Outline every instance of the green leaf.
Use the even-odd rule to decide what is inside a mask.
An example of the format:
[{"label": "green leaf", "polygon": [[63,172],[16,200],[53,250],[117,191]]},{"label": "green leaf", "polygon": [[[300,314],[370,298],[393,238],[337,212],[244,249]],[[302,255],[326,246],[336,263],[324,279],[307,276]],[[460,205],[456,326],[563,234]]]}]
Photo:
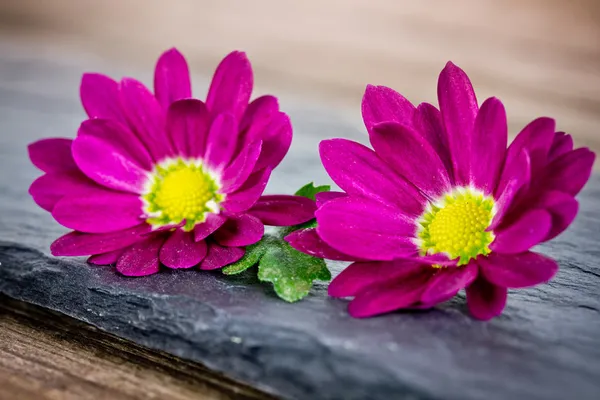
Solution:
[{"label": "green leaf", "polygon": [[271,236],[266,251],[260,260],[258,268],[258,276],[261,281],[266,282],[271,282],[277,295],[284,300],[290,302],[294,302],[300,300],[308,294],[314,280],[330,281],[331,275],[323,259],[313,257],[295,250],[286,241]]},{"label": "green leaf", "polygon": [[298,190],[295,194],[295,195],[299,196],[306,197],[314,201],[315,200],[315,196],[317,193],[330,191],[331,187],[328,185],[324,185],[315,187],[313,182],[310,182]]},{"label": "green leaf", "polygon": [[238,274],[255,265],[259,262],[260,258],[264,255],[267,249],[267,245],[264,238],[257,243],[246,247],[246,251],[244,255],[241,259],[234,263],[228,265],[222,269],[222,272],[227,275],[231,275]]}]

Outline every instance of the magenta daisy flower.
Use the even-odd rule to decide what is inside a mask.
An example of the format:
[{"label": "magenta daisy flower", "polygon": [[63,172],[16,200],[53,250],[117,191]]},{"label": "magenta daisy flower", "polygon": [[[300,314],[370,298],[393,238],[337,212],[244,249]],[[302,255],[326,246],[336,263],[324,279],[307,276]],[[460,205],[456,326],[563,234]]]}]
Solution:
[{"label": "magenta daisy flower", "polygon": [[555,121],[549,118],[539,118],[525,127],[507,149],[507,120],[503,104],[496,98],[489,98],[479,107],[467,74],[450,62],[439,76],[438,93],[440,109],[425,103],[416,107],[390,88],[369,86],[363,99],[362,112],[374,151],[360,144],[344,139],[325,140],[319,145],[322,163],[330,176],[346,193],[319,193],[316,229],[299,231],[286,238],[296,249],[325,258],[355,261],[330,283],[329,294],[336,297],[355,296],[348,309],[354,317],[366,317],[404,308],[429,307],[453,297],[459,290],[466,288],[468,306],[472,315],[480,319],[489,319],[500,314],[505,306],[508,288],[521,288],[549,281],[559,268],[553,260],[528,250],[536,244],[550,240],[567,228],[577,214],[578,204],[574,197],[582,188],[590,176],[595,155],[586,148],[573,149],[571,136],[555,131]]},{"label": "magenta daisy flower", "polygon": [[156,273],[161,264],[171,268],[216,269],[238,260],[244,253],[244,247],[261,240],[265,225],[294,225],[313,218],[314,203],[306,198],[294,196],[261,196],[272,171],[281,162],[291,143],[292,130],[288,116],[279,110],[277,99],[271,96],[260,97],[249,103],[253,84],[252,68],[244,53],[234,51],[222,61],[216,70],[205,102],[192,98],[187,61],[173,48],[161,56],[155,69],[154,95],[140,82],[128,77],[118,82],[99,74],[84,74],[81,85],[82,103],[90,119],[83,122],[75,139],[44,139],[29,145],[31,162],[46,173],[31,185],[30,192],[37,204],[52,214],[56,221],[74,231],[56,240],[51,246],[52,255],[61,256],[92,255],[88,262],[101,265],[116,263],[117,270],[125,275],[138,276]]}]

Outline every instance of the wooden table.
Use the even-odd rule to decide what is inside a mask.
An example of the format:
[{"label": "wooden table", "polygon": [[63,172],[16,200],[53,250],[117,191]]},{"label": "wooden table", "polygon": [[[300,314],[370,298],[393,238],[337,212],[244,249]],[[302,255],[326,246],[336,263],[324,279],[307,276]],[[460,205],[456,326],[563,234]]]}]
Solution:
[{"label": "wooden table", "polygon": [[[0,37],[4,44],[52,56],[77,53],[100,58],[104,64],[113,60],[149,70],[160,50],[177,44],[187,55],[195,73],[209,73],[222,55],[234,47],[247,50],[254,64],[259,88],[285,92],[329,108],[359,126],[358,106],[365,83],[381,83],[398,89],[415,101],[434,101],[436,76],[447,59],[452,59],[469,71],[481,98],[497,94],[506,104],[513,132],[538,115],[555,116],[560,127],[573,134],[577,143],[600,150],[600,3],[594,0],[564,1],[541,0],[492,2],[462,1],[449,3],[444,1],[416,2],[339,0],[298,2],[258,1],[181,1],[166,8],[158,2],[108,0],[104,2],[5,0],[0,5]],[[0,302],[0,399],[105,399],[154,398],[260,399],[268,396],[194,364],[132,344],[77,321],[1,297]],[[10,107],[10,99],[4,98],[1,106]]]}]

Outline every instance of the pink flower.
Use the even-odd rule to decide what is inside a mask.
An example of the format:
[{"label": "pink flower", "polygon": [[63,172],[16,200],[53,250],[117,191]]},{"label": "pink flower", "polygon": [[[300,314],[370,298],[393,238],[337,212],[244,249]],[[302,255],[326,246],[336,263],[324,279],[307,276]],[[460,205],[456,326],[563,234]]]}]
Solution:
[{"label": "pink flower", "polygon": [[200,269],[216,269],[238,260],[244,253],[244,247],[261,240],[265,225],[293,225],[313,218],[314,205],[309,199],[293,196],[262,196],[271,172],[283,159],[291,143],[292,130],[288,116],[280,111],[276,97],[263,96],[249,103],[253,82],[251,65],[243,52],[232,52],[220,64],[215,73],[205,102],[192,98],[187,61],[173,48],[161,56],[155,69],[154,95],[140,82],[128,77],[118,82],[99,74],[84,74],[81,85],[82,103],[90,119],[83,122],[75,139],[44,139],[29,145],[31,162],[46,173],[31,184],[30,193],[37,204],[51,213],[58,222],[74,231],[56,240],[50,248],[55,256],[91,256],[88,262],[101,265],[115,263],[118,271],[125,275],[139,276],[157,273],[161,264],[171,268],[188,268],[198,265]]},{"label": "pink flower", "polygon": [[426,102],[416,107],[390,88],[368,86],[363,99],[362,113],[374,151],[360,144],[343,139],[321,141],[320,152],[323,165],[331,177],[346,193],[321,193],[317,200],[317,229],[297,231],[286,238],[292,246],[307,253],[331,259],[355,261],[330,283],[329,294],[336,297],[355,296],[348,309],[354,317],[366,317],[404,308],[429,307],[453,297],[459,290],[466,288],[468,306],[472,315],[480,319],[489,319],[500,314],[506,304],[507,288],[521,288],[549,281],[559,269],[552,259],[528,250],[535,245],[553,238],[565,230],[574,219],[579,206],[574,197],[582,188],[590,176],[595,155],[586,148],[574,149],[571,137],[562,132],[555,132],[555,122],[548,118],[539,118],[527,125],[507,149],[507,120],[503,104],[496,98],[489,98],[479,107],[467,74],[449,62],[439,77],[438,95],[441,112]]}]

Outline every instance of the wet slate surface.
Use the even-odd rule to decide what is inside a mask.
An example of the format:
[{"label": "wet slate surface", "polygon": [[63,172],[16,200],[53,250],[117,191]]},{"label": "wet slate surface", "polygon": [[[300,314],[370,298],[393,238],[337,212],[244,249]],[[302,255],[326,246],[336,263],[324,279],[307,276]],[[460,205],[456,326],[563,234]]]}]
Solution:
[{"label": "wet slate surface", "polygon": [[[270,288],[260,283],[250,273],[234,278],[192,271],[166,272],[151,277],[132,279],[120,277],[109,267],[90,267],[81,259],[56,259],[48,255],[48,245],[65,231],[31,201],[26,188],[38,173],[28,162],[25,147],[28,142],[44,136],[72,136],[83,115],[75,94],[80,73],[92,64],[88,61],[52,63],[35,57],[15,56],[3,51],[0,63],[0,293],[55,310],[151,348],[163,350],[203,364],[269,392],[291,399],[564,399],[594,399],[600,397],[600,228],[600,177],[593,178],[581,196],[581,213],[572,228],[557,240],[538,249],[560,261],[561,270],[553,282],[539,287],[511,293],[504,315],[486,324],[469,318],[462,296],[429,312],[398,313],[368,320],[353,320],[345,313],[346,301],[327,298],[325,285],[317,285],[308,298],[292,306],[277,299]],[[270,183],[269,192],[290,192],[312,178],[319,183],[329,182],[318,162],[315,146],[320,138],[335,136],[362,137],[356,126],[323,112],[290,105],[289,109],[296,128],[293,149]],[[331,264],[334,275],[343,265]],[[125,69],[115,72],[132,73]]]}]

